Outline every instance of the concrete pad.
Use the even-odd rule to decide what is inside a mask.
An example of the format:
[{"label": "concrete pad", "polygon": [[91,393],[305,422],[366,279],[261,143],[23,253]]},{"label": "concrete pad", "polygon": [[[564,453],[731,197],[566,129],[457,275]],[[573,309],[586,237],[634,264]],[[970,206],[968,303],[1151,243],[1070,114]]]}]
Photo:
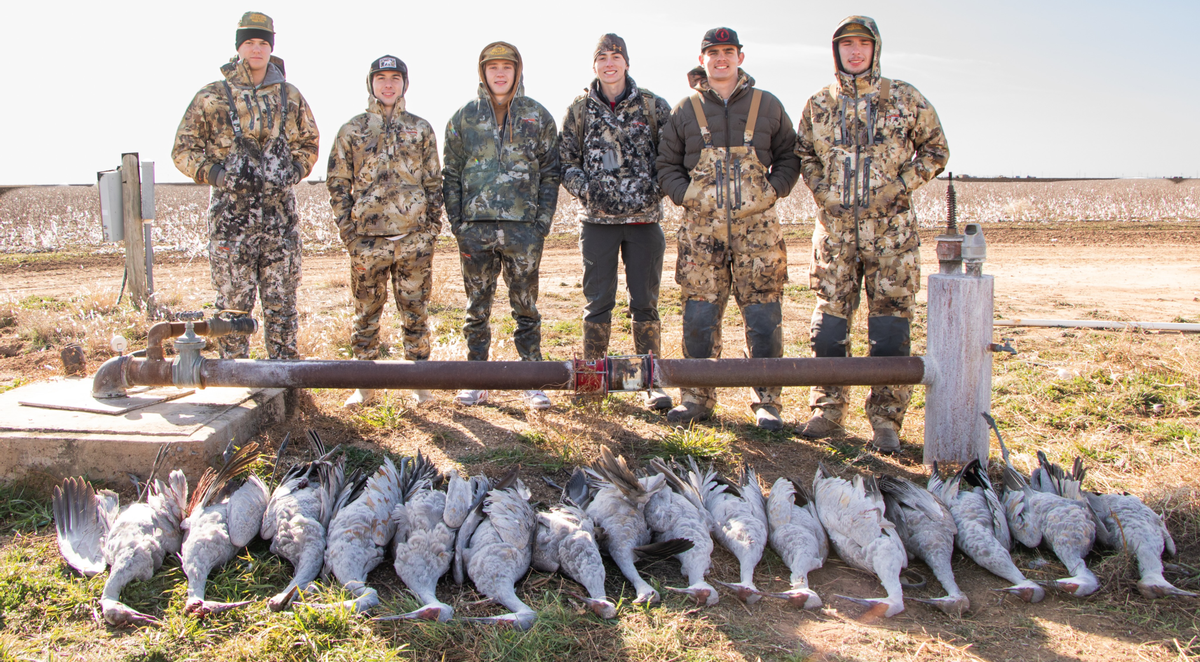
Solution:
[{"label": "concrete pad", "polygon": [[[115,414],[24,406],[19,402],[59,402],[66,406],[76,402],[83,409],[104,409],[102,401],[90,400],[91,378],[32,384],[0,394],[0,479],[12,480],[36,473],[56,481],[71,475],[118,482],[128,481],[128,472],[145,478],[162,443],[174,444],[166,466],[183,470],[193,486],[206,467],[219,463],[218,457],[232,438],[239,445],[254,437],[261,427],[280,420],[284,413],[284,389],[211,388],[197,390],[191,394]],[[136,394],[136,398],[151,399],[178,396],[177,389],[157,389]]]}]

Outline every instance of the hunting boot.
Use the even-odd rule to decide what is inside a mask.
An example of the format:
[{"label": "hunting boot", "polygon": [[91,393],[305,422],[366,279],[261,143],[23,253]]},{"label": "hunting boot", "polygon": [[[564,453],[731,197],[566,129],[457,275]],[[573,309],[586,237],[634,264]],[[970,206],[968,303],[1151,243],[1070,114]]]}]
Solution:
[{"label": "hunting boot", "polygon": [[583,321],[583,352],[584,360],[597,360],[606,357],[610,339],[611,329],[610,323],[600,323]]},{"label": "hunting boot", "polygon": [[[683,319],[683,347],[685,359],[705,359],[719,356],[721,347],[720,330],[722,308],[715,304],[699,300],[688,300],[684,302]],[[666,418],[669,423],[688,423],[707,420],[711,417],[717,403],[715,388],[709,387],[680,388],[681,403],[668,412]]]},{"label": "hunting boot", "polygon": [[[653,354],[655,359],[661,358],[660,350],[661,340],[661,322],[656,320],[643,322],[633,321],[632,326],[635,354],[640,355]],[[669,395],[655,385],[645,392],[645,404],[648,409],[659,411],[669,410],[672,406],[672,401]]]},{"label": "hunting boot", "polygon": [[[847,407],[845,386],[813,386],[810,392],[809,406],[812,410],[811,418],[797,429],[797,433],[806,438],[815,439],[827,437],[843,431],[842,421]],[[815,357],[848,357],[849,335],[849,323],[847,319],[815,311],[810,326],[810,343]]]},{"label": "hunting boot", "polygon": [[[780,358],[783,354],[782,321],[781,302],[775,301],[765,303],[744,305],[742,309],[745,326],[745,334],[750,358]],[[782,388],[778,387],[755,387],[752,409],[755,413],[757,427],[770,431],[779,431],[784,427],[780,412]]]}]

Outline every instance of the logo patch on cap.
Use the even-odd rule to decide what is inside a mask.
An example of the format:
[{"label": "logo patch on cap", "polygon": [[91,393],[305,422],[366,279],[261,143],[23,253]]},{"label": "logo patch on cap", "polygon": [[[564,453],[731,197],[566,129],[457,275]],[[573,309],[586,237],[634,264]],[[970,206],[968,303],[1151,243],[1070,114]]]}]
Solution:
[{"label": "logo patch on cap", "polygon": [[715,36],[719,41],[729,41],[729,31],[723,28],[716,31]]},{"label": "logo patch on cap", "polygon": [[508,48],[502,45],[496,45],[489,49],[486,54],[489,56],[501,56],[511,54]]},{"label": "logo patch on cap", "polygon": [[395,58],[388,57],[384,57],[379,60],[378,68],[383,69],[393,69],[397,68],[397,62]]}]

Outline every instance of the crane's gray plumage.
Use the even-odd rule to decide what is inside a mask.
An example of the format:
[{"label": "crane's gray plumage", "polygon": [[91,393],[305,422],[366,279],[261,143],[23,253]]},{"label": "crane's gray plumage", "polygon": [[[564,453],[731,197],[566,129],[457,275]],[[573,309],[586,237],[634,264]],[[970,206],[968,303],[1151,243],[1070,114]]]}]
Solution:
[{"label": "crane's gray plumage", "polygon": [[361,481],[349,480],[343,488],[328,528],[322,577],[332,575],[348,590],[355,595],[355,599],[332,605],[312,605],[316,607],[345,607],[357,613],[364,613],[379,603],[378,593],[366,584],[367,574],[381,563],[395,531],[395,523],[391,516],[392,510],[400,498],[400,473],[407,468],[409,458],[402,458],[399,472],[391,460],[385,457],[383,463],[368,477]]},{"label": "crane's gray plumage", "polygon": [[188,514],[182,525],[185,533],[181,551],[182,565],[188,580],[186,614],[199,617],[242,606],[250,602],[223,603],[204,600],[207,577],[212,570],[228,562],[259,533],[269,497],[267,486],[254,474],[239,483],[235,477],[250,467],[258,458],[258,443],[251,442],[236,451],[218,473],[209,468],[204,472],[188,505]]},{"label": "crane's gray plumage", "polygon": [[546,512],[537,512],[537,528],[532,559],[533,568],[542,572],[561,572],[584,587],[588,596],[576,595],[599,617],[609,620],[616,617],[616,607],[607,597],[604,590],[605,570],[596,536],[595,525],[582,508],[591,500],[586,472],[576,467],[562,495],[561,501]]},{"label": "crane's gray plumage", "polygon": [[711,606],[719,603],[719,595],[715,588],[704,580],[710,568],[713,546],[712,533],[716,525],[711,513],[704,507],[704,496],[694,484],[699,483],[707,490],[724,490],[714,481],[707,483],[700,476],[684,481],[678,473],[686,474],[682,467],[673,468],[656,457],[650,462],[651,468],[664,477],[671,489],[660,490],[651,497],[645,508],[645,517],[655,540],[664,541],[683,539],[692,542],[692,548],[679,554],[682,574],[690,584],[685,588],[666,587],[669,591],[690,595],[698,606]]},{"label": "crane's gray plumage", "polygon": [[885,516],[893,523],[910,559],[919,558],[929,566],[947,593],[945,597],[929,600],[917,599],[917,601],[935,606],[947,614],[960,616],[969,609],[969,599],[959,588],[953,575],[952,558],[957,528],[950,510],[931,492],[901,477],[877,476],[877,483],[885,502]]},{"label": "crane's gray plumage", "polygon": [[463,550],[467,574],[480,592],[508,608],[511,612],[500,616],[469,619],[478,622],[505,622],[520,630],[530,629],[536,619],[536,612],[518,598],[514,586],[529,570],[537,525],[536,515],[528,501],[530,493],[514,472],[489,492],[482,506],[482,519],[471,533],[469,541]]},{"label": "crane's gray plumage", "polygon": [[822,567],[828,554],[828,537],[819,519],[815,503],[809,492],[800,482],[781,477],[772,486],[767,502],[767,515],[770,545],[790,568],[792,589],[782,593],[763,593],[767,596],[781,598],[798,607],[808,609],[819,608],[823,604],[819,595],[808,586],[808,573]]},{"label": "crane's gray plumage", "polygon": [[883,599],[862,599],[838,596],[871,608],[868,614],[889,617],[904,611],[903,594],[899,573],[907,566],[907,554],[893,524],[886,519],[884,501],[873,477],[864,478],[856,475],[851,482],[829,474],[823,465],[819,464],[814,480],[813,492],[819,518],[839,556],[850,565],[874,574],[879,578],[888,595]]},{"label": "crane's gray plumage", "polygon": [[999,590],[1011,593],[1028,602],[1036,603],[1044,599],[1044,589],[1036,583],[1026,578],[1012,560],[1010,553],[1012,543],[1004,508],[986,473],[976,458],[948,479],[942,480],[935,462],[927,486],[950,510],[957,528],[955,544],[965,554],[985,569],[1013,583],[1013,585]]},{"label": "crane's gray plumage", "polygon": [[[733,590],[739,600],[751,604],[761,599],[761,594],[753,582],[754,571],[768,543],[768,526],[765,500],[753,469],[743,466],[739,483],[735,485],[719,477],[710,465],[708,471],[702,474],[694,459],[689,457],[690,466],[689,479],[703,497],[703,505],[711,515],[714,526],[713,533],[717,541],[739,560],[739,581],[735,583],[715,582]],[[718,490],[713,487],[719,481],[726,489]]]},{"label": "crane's gray plumage", "polygon": [[605,533],[604,548],[625,576],[634,586],[637,596],[634,603],[658,603],[661,597],[640,575],[635,566],[640,554],[639,548],[644,548],[651,542],[652,534],[646,521],[644,511],[651,497],[666,486],[666,478],[660,474],[643,483],[629,468],[623,457],[615,457],[607,446],[601,446],[601,458],[587,470],[596,481],[597,490],[585,512]]},{"label": "crane's gray plumage", "polygon": [[1096,543],[1105,548],[1132,552],[1138,561],[1140,578],[1137,584],[1140,593],[1147,598],[1174,596],[1181,597],[1196,597],[1196,593],[1180,590],[1163,577],[1162,552],[1175,553],[1175,544],[1161,517],[1135,496],[1126,494],[1097,494],[1081,489],[1086,472],[1081,458],[1076,457],[1070,474],[1050,461],[1043,452],[1038,451],[1039,467],[1032,476],[1038,488],[1087,504],[1096,524]]},{"label": "crane's gray plumage", "polygon": [[136,611],[119,601],[121,591],[132,580],[149,580],[168,554],[179,553],[183,537],[181,526],[188,500],[187,477],[179,470],[172,471],[166,483],[153,478],[161,467],[167,448],[165,444],[159,451],[140,500],[119,511],[117,494],[107,490],[96,493],[90,483],[81,478],[68,478],[53,490],[52,504],[59,548],[68,564],[87,577],[95,576],[109,566],[110,572],[103,589],[100,602],[103,616],[112,625],[144,625],[158,623],[156,618]]},{"label": "crane's gray plumage", "polygon": [[262,517],[260,535],[271,542],[270,551],[291,562],[294,569],[293,578],[284,589],[267,601],[271,611],[280,611],[288,605],[299,591],[307,589],[323,569],[326,543],[326,532],[344,483],[344,455],[332,459],[338,448],[328,452],[317,431],[309,430],[308,435],[317,456],[316,461],[302,462],[289,469],[273,492]]},{"label": "crane's gray plumage", "polygon": [[1005,464],[1003,468],[1005,491],[1003,498],[1010,531],[1016,540],[1027,547],[1036,548],[1043,542],[1047,543],[1073,576],[1055,581],[1060,588],[1078,597],[1089,595],[1099,588],[1099,581],[1087,567],[1084,559],[1094,544],[1096,527],[1092,514],[1085,502],[1062,497],[1054,493],[1034,490],[1011,463],[1007,449],[992,416],[983,414],[997,436]]}]

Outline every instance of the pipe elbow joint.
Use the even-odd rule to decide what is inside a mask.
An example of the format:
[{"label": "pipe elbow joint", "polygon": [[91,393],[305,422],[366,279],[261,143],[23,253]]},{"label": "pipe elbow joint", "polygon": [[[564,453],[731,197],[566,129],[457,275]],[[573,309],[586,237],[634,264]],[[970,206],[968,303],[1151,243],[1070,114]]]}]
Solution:
[{"label": "pipe elbow joint", "polygon": [[93,378],[92,396],[98,399],[111,399],[125,397],[129,386],[126,376],[126,367],[131,357],[125,355],[119,355],[109,359],[98,369]]}]

